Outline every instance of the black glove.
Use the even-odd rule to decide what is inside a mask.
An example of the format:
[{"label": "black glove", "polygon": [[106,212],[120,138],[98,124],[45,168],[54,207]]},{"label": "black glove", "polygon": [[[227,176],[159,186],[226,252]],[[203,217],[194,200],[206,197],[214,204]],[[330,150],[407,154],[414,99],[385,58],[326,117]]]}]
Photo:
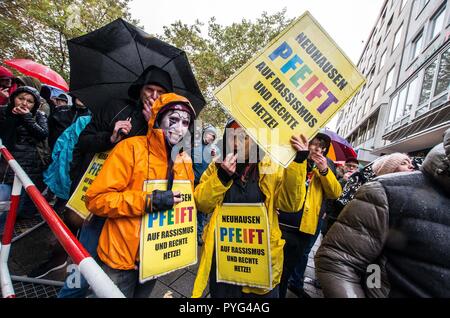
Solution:
[{"label": "black glove", "polygon": [[217,173],[218,177],[222,183],[223,185],[227,185],[233,178],[232,176],[229,176],[227,172],[219,165],[218,164],[218,168]]},{"label": "black glove", "polygon": [[169,210],[173,208],[174,202],[174,198],[173,193],[171,190],[167,191],[154,190],[152,193],[152,212],[157,212]]},{"label": "black glove", "polygon": [[305,161],[309,155],[309,151],[297,151],[296,156],[294,160],[297,163],[301,163]]}]

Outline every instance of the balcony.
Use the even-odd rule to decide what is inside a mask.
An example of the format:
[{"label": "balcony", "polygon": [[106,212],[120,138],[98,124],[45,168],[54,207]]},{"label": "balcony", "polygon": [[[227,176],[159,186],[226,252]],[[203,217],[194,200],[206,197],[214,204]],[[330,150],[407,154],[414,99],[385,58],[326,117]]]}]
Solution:
[{"label": "balcony", "polygon": [[417,108],[414,114],[418,117],[412,118],[411,114],[404,117],[386,128],[383,138],[387,145],[377,149],[372,153],[379,155],[384,153],[399,152],[411,152],[430,148],[442,141],[442,135],[450,126],[450,102],[448,99],[444,103],[437,107],[431,103],[426,105],[426,112],[423,112],[422,108]]},{"label": "balcony", "polygon": [[[387,140],[391,142],[395,142],[408,137],[408,136],[420,133],[420,131],[440,126],[450,121],[450,101],[448,100],[440,106],[436,107],[437,103],[427,104],[416,110],[415,113],[416,117],[411,120],[411,114],[408,114],[391,125],[386,127],[383,139]],[[429,105],[430,109],[427,109]]]}]

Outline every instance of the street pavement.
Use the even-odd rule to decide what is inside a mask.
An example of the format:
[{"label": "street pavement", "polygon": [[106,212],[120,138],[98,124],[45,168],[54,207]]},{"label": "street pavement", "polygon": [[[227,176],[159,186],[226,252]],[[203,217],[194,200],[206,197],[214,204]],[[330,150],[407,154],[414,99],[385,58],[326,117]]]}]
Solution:
[{"label": "street pavement", "polygon": [[[55,239],[47,225],[44,225],[12,244],[9,260],[9,268],[12,275],[22,276],[30,272],[42,262],[50,256],[49,252]],[[151,296],[155,298],[183,298],[191,296],[192,290],[200,259],[201,253],[201,249],[199,246],[198,264],[171,273],[157,279],[157,282]],[[313,298],[322,298],[323,295],[320,289],[315,285],[316,279],[315,274],[313,257],[320,243],[320,237],[309,255],[308,265],[305,275],[305,291]],[[53,272],[43,278],[49,280],[59,281],[63,282],[66,274],[66,268]],[[23,297],[37,297],[35,292],[29,295],[24,291],[15,291]],[[287,298],[297,298],[294,294],[288,290]],[[203,297],[209,297],[209,289],[207,286]],[[54,297],[53,293],[48,297]],[[45,293],[41,294],[45,297]]]}]

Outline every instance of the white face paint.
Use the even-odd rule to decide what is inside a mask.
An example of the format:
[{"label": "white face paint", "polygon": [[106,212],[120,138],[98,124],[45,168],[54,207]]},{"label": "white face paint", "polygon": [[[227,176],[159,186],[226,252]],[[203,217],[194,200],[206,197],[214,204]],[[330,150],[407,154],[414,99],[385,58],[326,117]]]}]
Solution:
[{"label": "white face paint", "polygon": [[188,131],[189,126],[191,118],[190,114],[188,112],[180,110],[171,110],[164,114],[159,127],[163,130],[164,134],[171,145],[175,145],[181,141]]}]

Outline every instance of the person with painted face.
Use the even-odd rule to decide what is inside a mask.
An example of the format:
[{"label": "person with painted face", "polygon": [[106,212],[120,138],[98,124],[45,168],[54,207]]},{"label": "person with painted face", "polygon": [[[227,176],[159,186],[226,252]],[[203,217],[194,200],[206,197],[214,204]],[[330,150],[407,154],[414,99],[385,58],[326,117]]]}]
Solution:
[{"label": "person with painted face", "polygon": [[[173,84],[170,74],[162,69],[152,65],[148,67],[128,89],[128,98],[113,100],[107,108],[93,112],[91,121],[81,133],[73,152],[73,158],[70,168],[70,178],[72,182],[70,193],[74,192],[83,175],[96,153],[111,150],[121,141],[134,136],[146,136],[148,128],[148,122],[152,114],[152,107],[154,103],[162,94],[173,92]],[[97,253],[98,240],[106,219],[95,215],[89,221],[85,221],[82,226],[79,240],[94,258]],[[69,288],[67,281],[58,294],[58,298],[78,298],[87,296],[89,288],[87,281],[81,276],[80,288]],[[74,221],[80,218],[74,213],[68,212]],[[79,219],[73,223],[79,223]]]},{"label": "person with painted face", "polygon": [[288,213],[288,211],[281,209],[279,216],[282,236],[286,243],[284,247],[284,256],[283,271],[280,286],[280,298],[285,298],[288,286],[288,281],[296,266],[307,249],[311,241],[316,233],[322,217],[320,214],[323,199],[337,199],[343,191],[333,172],[329,169],[326,157],[331,141],[329,136],[319,132],[310,142],[308,150],[303,152],[300,159],[301,163],[307,172],[303,181],[307,190],[304,193],[303,204],[297,213]]},{"label": "person with painted face", "polygon": [[[230,298],[257,297],[274,298],[278,297],[278,285],[280,281],[283,261],[283,248],[284,242],[281,237],[276,210],[280,208],[289,211],[294,211],[300,209],[304,190],[304,181],[306,169],[297,162],[297,158],[285,169],[275,163],[262,153],[257,145],[235,121],[231,119],[226,126],[221,153],[223,154],[221,159],[211,163],[203,174],[198,185],[195,190],[194,197],[198,209],[207,213],[212,213],[210,221],[205,228],[202,256],[194,285],[192,297],[197,298],[202,296],[209,280],[211,298]],[[225,203],[243,204],[254,203],[263,203],[267,214],[270,248],[271,268],[265,269],[272,273],[272,289],[258,288],[217,282],[216,268],[215,231],[217,219],[220,215],[220,207]],[[298,153],[308,148],[308,140],[302,136],[292,136],[291,145]]]},{"label": "person with painted face", "polygon": [[[38,144],[46,139],[48,135],[48,131],[47,118],[43,112],[37,111],[40,104],[39,92],[35,89],[29,86],[25,86],[17,89],[11,94],[8,106],[0,109],[0,137],[3,143],[8,149],[28,176],[30,177],[40,191],[43,191],[45,187],[43,180],[42,173],[45,168],[45,164],[38,150]],[[38,212],[33,203],[23,189],[18,213],[18,217],[29,218]],[[5,160],[0,161],[0,177],[3,183],[12,186],[14,179],[14,172],[9,167]],[[0,223],[2,229],[7,213],[3,213]]]},{"label": "person with painted face", "polygon": [[[162,95],[154,102],[149,119],[147,135],[129,138],[119,143],[108,156],[101,171],[86,194],[86,206],[95,215],[107,218],[100,237],[97,251],[102,267],[126,297],[148,298],[155,284],[155,280],[140,284],[138,280],[140,228],[142,216],[146,213],[153,213],[169,209],[181,201],[181,196],[179,192],[172,192],[171,187],[174,180],[190,180],[193,188],[194,182],[194,176],[191,158],[183,151],[175,147],[187,135],[191,128],[196,114],[190,102],[184,97],[172,93]],[[168,190],[155,190],[150,193],[143,191],[144,182],[152,180],[168,180]]]},{"label": "person with painted face", "polygon": [[129,88],[128,93],[128,98],[116,100],[111,100],[110,105],[95,112],[95,105],[92,105],[94,110],[91,121],[80,135],[79,139],[74,151],[74,162],[71,166],[71,178],[76,187],[76,185],[96,153],[110,150],[120,141],[128,137],[145,135],[147,131],[147,123],[151,115],[151,108],[154,102],[161,94],[173,92],[173,85],[171,77],[167,72],[153,65],[147,68]]}]

